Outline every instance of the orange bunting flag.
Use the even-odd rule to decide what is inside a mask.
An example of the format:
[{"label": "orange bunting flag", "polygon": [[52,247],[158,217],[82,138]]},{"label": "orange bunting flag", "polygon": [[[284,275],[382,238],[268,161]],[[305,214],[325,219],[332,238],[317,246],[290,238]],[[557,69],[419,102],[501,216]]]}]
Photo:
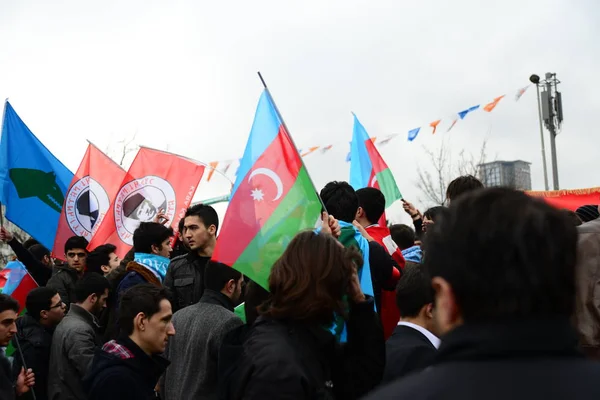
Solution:
[{"label": "orange bunting flag", "polygon": [[505,97],[505,95],[501,95],[503,96],[496,97],[494,100],[483,107],[484,111],[489,112],[491,112],[497,105],[501,99]]},{"label": "orange bunting flag", "polygon": [[315,147],[310,147],[308,151],[302,154],[301,157],[303,157],[310,154],[316,150],[319,149],[320,146],[313,146]]},{"label": "orange bunting flag", "polygon": [[432,134],[435,134],[436,132],[437,127],[441,121],[442,120],[437,120],[432,122],[428,125],[433,128],[433,130]]},{"label": "orange bunting flag", "polygon": [[207,182],[211,182],[210,181],[219,163],[218,161],[214,161],[216,162],[211,162],[209,163],[210,169],[207,178]]}]

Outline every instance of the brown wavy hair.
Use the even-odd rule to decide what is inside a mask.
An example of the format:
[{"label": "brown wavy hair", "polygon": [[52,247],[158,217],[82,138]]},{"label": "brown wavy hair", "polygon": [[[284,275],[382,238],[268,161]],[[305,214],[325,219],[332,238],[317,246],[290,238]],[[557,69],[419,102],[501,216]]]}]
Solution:
[{"label": "brown wavy hair", "polygon": [[261,314],[275,319],[284,319],[308,323],[325,324],[332,321],[335,313],[342,315],[346,314],[344,297],[347,293],[352,275],[363,263],[362,256],[354,249],[345,249],[335,238],[327,234],[316,234],[310,230],[298,234],[290,243],[284,253],[273,265],[269,279],[270,300],[261,307]]}]

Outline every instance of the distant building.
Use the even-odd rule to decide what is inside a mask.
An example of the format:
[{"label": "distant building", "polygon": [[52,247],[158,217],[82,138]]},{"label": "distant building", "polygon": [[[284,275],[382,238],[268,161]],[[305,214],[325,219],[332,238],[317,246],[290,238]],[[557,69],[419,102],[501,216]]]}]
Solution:
[{"label": "distant building", "polygon": [[530,167],[531,163],[520,160],[515,161],[496,161],[479,165],[479,177],[485,187],[493,187],[498,186],[507,187],[519,190],[531,190],[531,178]]}]

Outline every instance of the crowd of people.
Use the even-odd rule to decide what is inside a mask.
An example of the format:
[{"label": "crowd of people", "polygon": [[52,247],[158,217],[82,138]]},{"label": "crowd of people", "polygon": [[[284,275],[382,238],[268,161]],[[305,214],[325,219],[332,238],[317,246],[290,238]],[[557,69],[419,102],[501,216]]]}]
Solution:
[{"label": "crowd of people", "polygon": [[[133,236],[133,249],[121,260],[116,254],[116,247],[108,242],[88,252],[88,240],[75,236],[65,241],[64,263],[52,258],[50,252],[33,239],[21,244],[2,226],[0,235],[40,286],[27,294],[24,314],[19,316],[20,305],[10,296],[0,294],[0,345],[16,349],[10,357],[0,354],[0,399],[76,400],[197,399],[547,399],[600,399],[600,387],[594,379],[600,375],[600,220],[597,206],[586,206],[573,215],[517,190],[485,187],[473,176],[461,176],[447,186],[447,204],[421,212],[404,199],[402,204],[414,225],[377,225],[385,210],[385,197],[377,188],[353,189],[347,182],[330,182],[319,192],[324,206],[320,228],[298,233],[270,269],[268,287],[262,287],[232,267],[211,260],[218,238],[219,218],[212,206],[197,204],[189,208],[179,224],[180,235],[172,248],[173,231],[158,214],[156,222],[141,222]],[[372,287],[364,287],[363,277],[370,271]],[[233,309],[244,302],[243,320]]]}]

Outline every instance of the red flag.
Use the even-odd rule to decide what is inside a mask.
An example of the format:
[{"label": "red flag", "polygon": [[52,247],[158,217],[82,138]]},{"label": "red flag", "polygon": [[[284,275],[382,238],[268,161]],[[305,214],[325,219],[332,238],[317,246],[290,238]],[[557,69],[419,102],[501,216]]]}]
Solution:
[{"label": "red flag", "polygon": [[125,177],[105,219],[92,239],[88,248],[92,249],[101,244],[110,243],[118,247],[116,253],[122,259],[133,245],[133,234],[140,222],[151,222],[162,208],[171,226],[176,229],[179,221],[189,206],[204,171],[204,166],[186,158],[170,153],[142,147],[137,154],[130,168]]},{"label": "red flag", "polygon": [[124,177],[126,172],[117,164],[105,154],[93,145],[89,144],[85,154],[65,196],[65,200],[61,213],[52,252],[54,257],[64,260],[64,244],[69,237],[75,236],[82,236],[90,241],[110,208],[110,203],[115,196]]}]

